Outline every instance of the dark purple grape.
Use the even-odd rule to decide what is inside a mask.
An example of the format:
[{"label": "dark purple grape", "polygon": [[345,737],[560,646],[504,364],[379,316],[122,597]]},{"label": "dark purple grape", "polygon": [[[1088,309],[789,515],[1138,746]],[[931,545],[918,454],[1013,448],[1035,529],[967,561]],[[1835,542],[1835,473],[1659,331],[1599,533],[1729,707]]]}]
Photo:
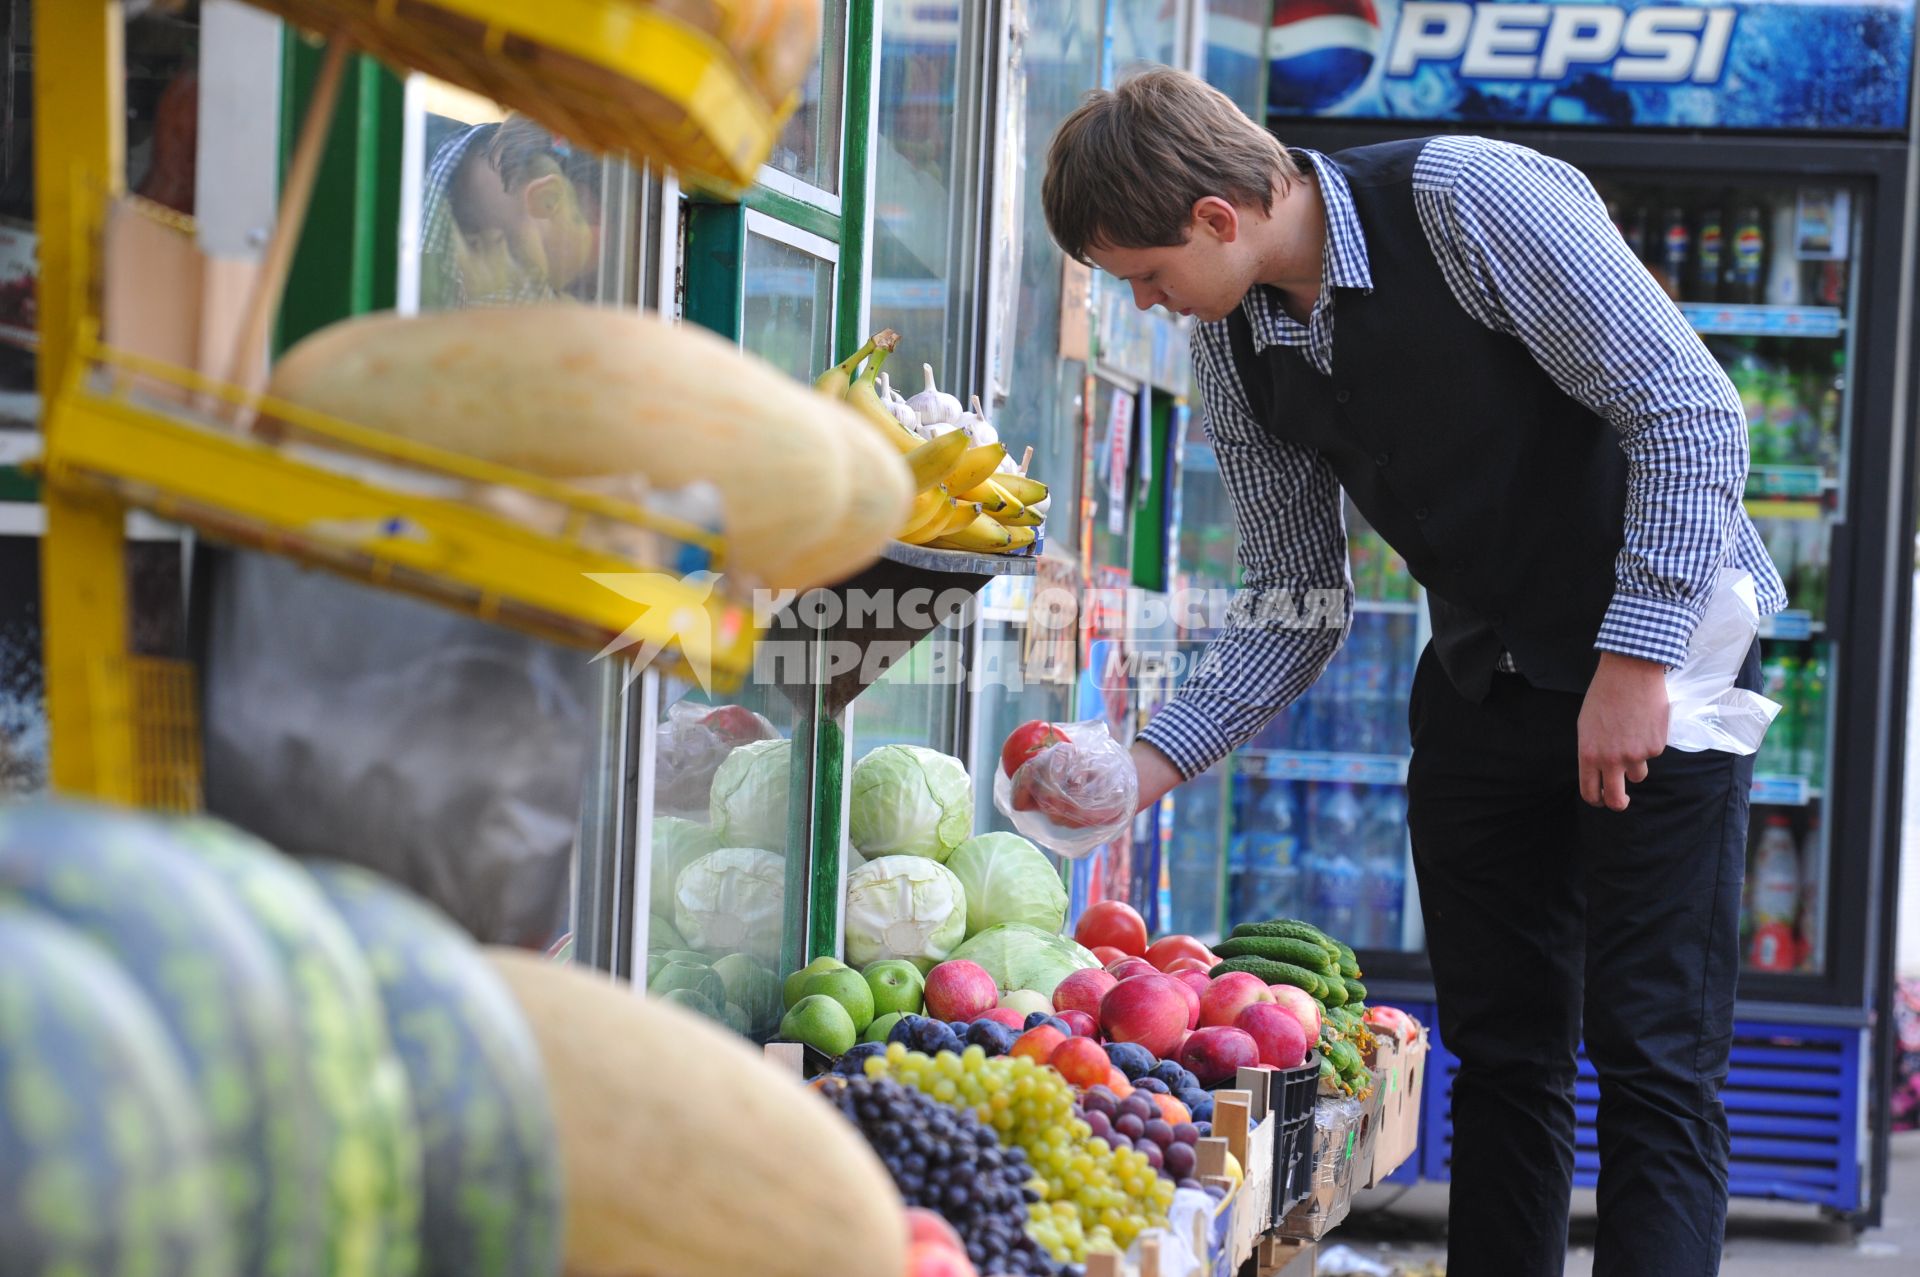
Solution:
[{"label": "dark purple grape", "polygon": [[1114,1129],[1112,1122],[1106,1113],[1095,1110],[1085,1114],[1085,1119],[1090,1129],[1091,1134],[1096,1138],[1101,1138]]},{"label": "dark purple grape", "polygon": [[1214,1184],[1206,1184],[1203,1189],[1208,1195],[1216,1201],[1223,1200],[1226,1194],[1226,1190],[1221,1186]]},{"label": "dark purple grape", "polygon": [[1195,1145],[1200,1137],[1198,1128],[1193,1122],[1182,1122],[1173,1126],[1173,1134],[1176,1142],[1191,1145]]},{"label": "dark purple grape", "polygon": [[1163,1162],[1165,1170],[1176,1179],[1186,1179],[1193,1175],[1197,1165],[1197,1154],[1193,1145],[1179,1142],[1175,1142],[1164,1149]]},{"label": "dark purple grape", "polygon": [[1142,1139],[1136,1146],[1136,1150],[1144,1155],[1149,1164],[1157,1171],[1161,1169],[1164,1163],[1164,1155],[1160,1146],[1150,1141]]},{"label": "dark purple grape", "polygon": [[1087,1113],[1101,1112],[1110,1117],[1116,1115],[1118,1100],[1111,1090],[1104,1086],[1096,1086],[1088,1089],[1081,1098],[1080,1105]]},{"label": "dark purple grape", "polygon": [[1177,1187],[1183,1189],[1188,1189],[1198,1191],[1204,1191],[1204,1186],[1198,1179],[1187,1177],[1180,1179],[1177,1183]]},{"label": "dark purple grape", "polygon": [[1115,1130],[1133,1140],[1137,1140],[1143,1137],[1145,1122],[1136,1114],[1128,1111],[1113,1121],[1113,1126]]},{"label": "dark purple grape", "polygon": [[1143,1123],[1159,1116],[1158,1106],[1151,1100],[1142,1095],[1132,1094],[1122,1101],[1118,1107],[1118,1114],[1130,1114],[1139,1118]]},{"label": "dark purple grape", "polygon": [[1133,1143],[1129,1137],[1116,1131],[1105,1137],[1105,1141],[1111,1149],[1129,1149],[1133,1148]]},{"label": "dark purple grape", "polygon": [[1143,1132],[1146,1137],[1155,1144],[1163,1148],[1174,1142],[1173,1128],[1162,1119],[1156,1118],[1144,1122]]}]

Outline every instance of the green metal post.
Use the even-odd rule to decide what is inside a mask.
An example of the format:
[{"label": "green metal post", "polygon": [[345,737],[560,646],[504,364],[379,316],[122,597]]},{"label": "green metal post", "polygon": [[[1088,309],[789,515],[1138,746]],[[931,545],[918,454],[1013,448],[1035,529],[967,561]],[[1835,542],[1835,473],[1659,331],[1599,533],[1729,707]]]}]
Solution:
[{"label": "green metal post", "polygon": [[812,815],[812,848],[807,951],[809,958],[838,955],[842,828],[841,802],[845,781],[846,740],[843,714],[816,716],[813,720],[814,771],[814,809]]},{"label": "green metal post", "polygon": [[[317,329],[353,315],[391,308],[396,304],[403,124],[403,88],[401,80],[372,58],[361,56],[349,62],[323,156],[305,228],[292,263],[278,318],[276,354]],[[325,50],[289,30],[285,38],[281,130],[282,166],[288,163]]]},{"label": "green metal post", "polygon": [[862,305],[865,296],[870,218],[871,129],[878,55],[877,42],[876,0],[849,0],[843,126],[839,289],[836,331],[836,359],[845,358],[863,344],[866,334],[860,332]]},{"label": "green metal post", "polygon": [[740,341],[743,329],[744,289],[745,216],[741,204],[695,200],[689,203],[684,253],[684,318],[736,343]]}]

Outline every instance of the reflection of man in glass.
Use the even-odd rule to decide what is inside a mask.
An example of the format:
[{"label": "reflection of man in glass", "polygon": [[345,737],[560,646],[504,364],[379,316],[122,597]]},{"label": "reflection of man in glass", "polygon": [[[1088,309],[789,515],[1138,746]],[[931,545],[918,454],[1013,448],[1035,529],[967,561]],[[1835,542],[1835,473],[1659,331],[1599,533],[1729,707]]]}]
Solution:
[{"label": "reflection of man in glass", "polygon": [[526,304],[551,300],[589,287],[599,251],[599,163],[525,117],[512,114],[504,123],[475,125],[446,141],[429,164],[423,207],[421,306],[427,310]]}]

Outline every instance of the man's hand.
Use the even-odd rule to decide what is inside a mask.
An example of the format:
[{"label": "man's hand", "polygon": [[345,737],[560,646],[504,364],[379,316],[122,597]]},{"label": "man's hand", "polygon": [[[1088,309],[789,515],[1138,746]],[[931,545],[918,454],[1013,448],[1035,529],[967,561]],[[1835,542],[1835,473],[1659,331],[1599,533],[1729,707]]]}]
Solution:
[{"label": "man's hand", "polygon": [[1666,667],[1659,663],[1603,651],[1578,719],[1578,754],[1580,794],[1588,804],[1623,812],[1630,802],[1625,785],[1645,780],[1649,761],[1664,751],[1669,719],[1669,705],[1665,682]]},{"label": "man's hand", "polygon": [[1161,752],[1144,740],[1136,740],[1131,747],[1130,753],[1138,775],[1138,805],[1135,811],[1144,810],[1182,783],[1183,778],[1177,767]]}]

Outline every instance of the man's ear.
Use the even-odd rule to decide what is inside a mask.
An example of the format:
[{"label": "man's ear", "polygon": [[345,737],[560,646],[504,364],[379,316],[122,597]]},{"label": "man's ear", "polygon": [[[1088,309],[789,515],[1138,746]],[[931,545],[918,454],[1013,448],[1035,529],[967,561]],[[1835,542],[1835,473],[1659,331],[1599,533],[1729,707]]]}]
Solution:
[{"label": "man's ear", "polygon": [[1239,225],[1239,210],[1229,201],[1221,197],[1208,195],[1201,198],[1193,204],[1192,215],[1194,233],[1207,233],[1221,243],[1233,242],[1237,238]]},{"label": "man's ear", "polygon": [[568,193],[568,183],[564,175],[553,173],[541,176],[530,181],[523,191],[523,199],[529,216],[543,220],[552,218],[558,214]]}]

